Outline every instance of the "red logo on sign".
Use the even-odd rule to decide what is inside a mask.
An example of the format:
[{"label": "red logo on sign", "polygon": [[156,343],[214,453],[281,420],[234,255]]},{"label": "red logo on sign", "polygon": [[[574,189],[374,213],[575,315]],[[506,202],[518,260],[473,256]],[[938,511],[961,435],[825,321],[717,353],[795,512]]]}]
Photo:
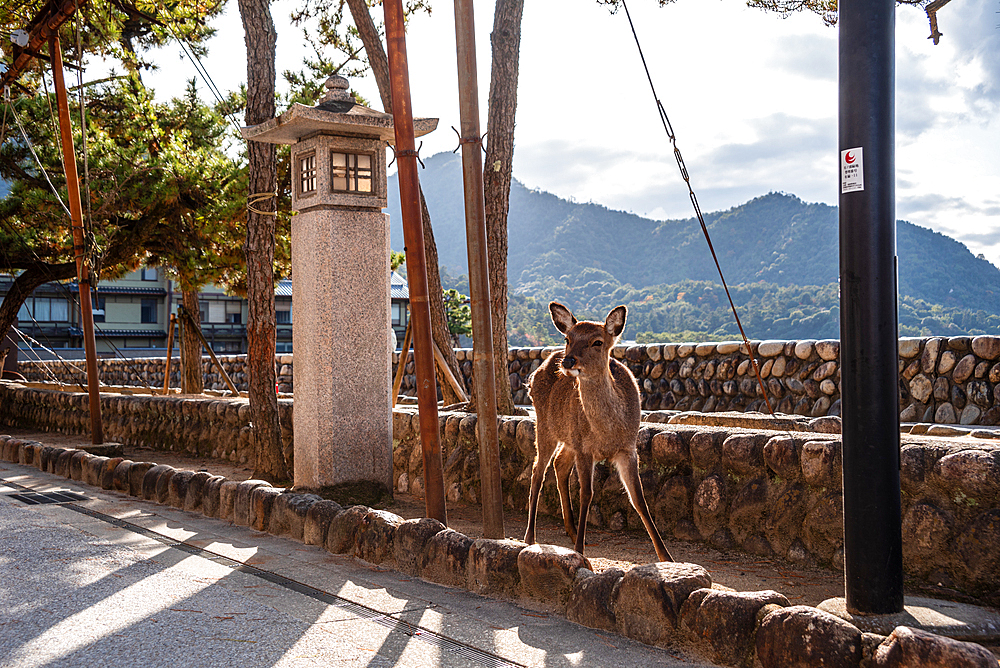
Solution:
[{"label": "red logo on sign", "polygon": [[856,160],[856,158],[853,153],[849,152],[848,151],[845,157],[845,162],[848,164],[853,164]]}]

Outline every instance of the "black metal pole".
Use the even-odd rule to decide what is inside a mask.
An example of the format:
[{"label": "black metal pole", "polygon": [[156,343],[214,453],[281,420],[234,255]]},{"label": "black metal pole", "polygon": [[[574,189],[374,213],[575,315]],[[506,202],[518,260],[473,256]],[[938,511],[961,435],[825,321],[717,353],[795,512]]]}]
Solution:
[{"label": "black metal pole", "polygon": [[894,0],[841,0],[839,7],[839,83],[841,342],[846,607],[853,614],[886,614],[903,611],[903,593],[899,455],[898,342],[896,300],[894,158]]}]

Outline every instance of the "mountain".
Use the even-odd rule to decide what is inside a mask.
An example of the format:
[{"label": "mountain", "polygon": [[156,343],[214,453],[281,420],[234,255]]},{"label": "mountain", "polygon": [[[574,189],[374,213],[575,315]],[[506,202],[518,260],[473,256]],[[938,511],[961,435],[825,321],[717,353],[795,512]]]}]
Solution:
[{"label": "mountain", "polygon": [[[596,280],[643,288],[688,280],[718,282],[718,275],[697,219],[655,221],[595,204],[571,202],[545,192],[529,189],[514,179],[510,198],[508,276],[514,292],[541,294],[553,281],[580,286]],[[708,213],[704,217],[728,284],[733,285],[764,282],[780,286],[820,286],[838,282],[839,269],[837,208],[825,204],[807,203],[789,194],[770,193],[728,210]],[[963,244],[944,235],[903,221],[896,221],[900,295],[951,308],[1000,311],[1000,271],[984,259],[976,258]],[[429,158],[419,176],[432,218],[441,264],[452,274],[468,273],[460,155],[441,153]],[[392,248],[403,250],[396,176],[391,176],[389,190]]]}]

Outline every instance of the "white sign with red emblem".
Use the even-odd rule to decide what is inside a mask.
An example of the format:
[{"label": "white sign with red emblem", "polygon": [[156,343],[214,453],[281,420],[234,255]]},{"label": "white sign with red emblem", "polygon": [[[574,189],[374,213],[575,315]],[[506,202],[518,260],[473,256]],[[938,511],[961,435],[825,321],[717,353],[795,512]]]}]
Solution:
[{"label": "white sign with red emblem", "polygon": [[846,193],[864,190],[863,147],[841,150],[841,192]]}]

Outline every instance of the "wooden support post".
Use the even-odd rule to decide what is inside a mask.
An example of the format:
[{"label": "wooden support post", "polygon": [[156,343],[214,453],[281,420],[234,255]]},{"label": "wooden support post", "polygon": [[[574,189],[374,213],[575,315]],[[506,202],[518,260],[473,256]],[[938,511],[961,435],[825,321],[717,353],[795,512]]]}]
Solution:
[{"label": "wooden support post", "polygon": [[411,344],[411,336],[412,330],[409,322],[408,322],[400,355],[392,390],[392,407],[396,405],[397,400],[400,390],[403,377],[405,374],[405,368]]},{"label": "wooden support post", "polygon": [[439,348],[436,343],[432,341],[435,359],[443,375],[462,402],[468,402],[469,398],[463,387],[455,376]]},{"label": "wooden support post", "polygon": [[426,515],[447,524],[447,517],[444,492],[444,478],[437,405],[437,389],[434,368],[427,275],[417,171],[417,158],[411,103],[402,0],[383,0],[392,96],[392,108],[404,238],[407,251],[408,280],[411,303],[419,417],[424,471]]},{"label": "wooden support post", "polygon": [[104,440],[99,391],[99,380],[92,308],[90,271],[86,255],[81,198],[66,88],[64,79],[61,49],[58,32],[54,32],[50,38],[49,47],[52,62],[54,86],[56,96],[66,178],[67,193],[71,215],[71,225],[78,278],[81,318],[86,361],[92,441],[94,445],[103,444]]},{"label": "wooden support post", "polygon": [[480,451],[480,472],[484,538],[504,538],[504,529],[499,447],[497,395],[494,371],[493,332],[489,276],[488,244],[485,218],[483,173],[473,5],[472,0],[455,0],[456,41],[461,129],[460,143],[462,148],[468,260],[474,348],[473,355],[476,406],[469,408],[477,412],[477,434]]},{"label": "wooden support post", "polygon": [[197,324],[186,309],[180,307],[179,311],[192,329],[203,345],[216,367],[219,371],[233,395],[239,397],[240,393],[226,371],[223,367]]},{"label": "wooden support post", "polygon": [[165,365],[163,394],[166,395],[169,393],[170,372],[171,361],[172,355],[173,337],[176,324],[176,316],[172,313],[169,318],[167,345],[166,363]]}]

